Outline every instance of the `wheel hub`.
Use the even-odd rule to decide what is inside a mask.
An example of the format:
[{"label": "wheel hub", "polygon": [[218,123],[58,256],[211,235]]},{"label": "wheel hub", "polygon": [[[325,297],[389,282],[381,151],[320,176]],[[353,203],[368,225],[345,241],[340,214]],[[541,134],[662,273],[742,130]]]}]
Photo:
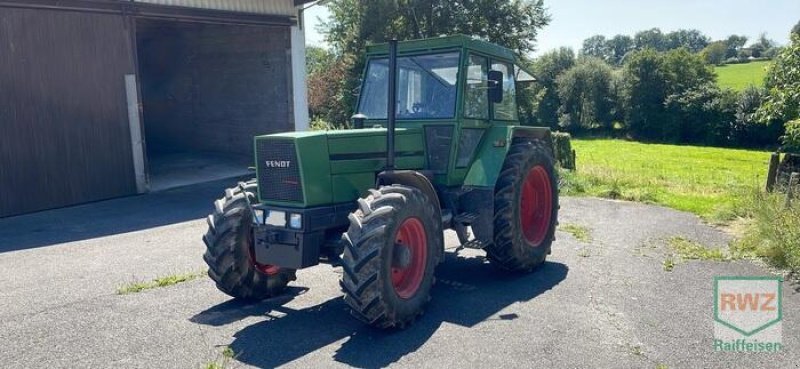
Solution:
[{"label": "wheel hub", "polygon": [[549,230],[552,215],[553,205],[552,187],[549,175],[543,166],[536,166],[530,170],[522,184],[522,189],[519,213],[521,230],[526,241],[533,247],[537,247],[542,244]]},{"label": "wheel hub", "polygon": [[393,256],[392,261],[392,265],[394,268],[403,269],[408,268],[411,264],[412,260],[411,259],[412,255],[410,247],[402,244],[395,244]]},{"label": "wheel hub", "polygon": [[427,239],[425,229],[422,223],[419,219],[411,217],[404,220],[400,225],[395,236],[395,240],[392,252],[391,273],[391,281],[395,291],[400,298],[408,299],[414,296],[423,282],[427,261]]}]

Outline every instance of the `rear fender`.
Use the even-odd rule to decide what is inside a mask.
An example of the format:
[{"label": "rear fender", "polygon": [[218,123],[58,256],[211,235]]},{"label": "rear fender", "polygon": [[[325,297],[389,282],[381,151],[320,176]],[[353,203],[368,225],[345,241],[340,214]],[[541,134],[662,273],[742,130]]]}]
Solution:
[{"label": "rear fender", "polygon": [[[486,138],[484,139],[477,156],[469,170],[465,179],[464,186],[474,188],[494,188],[511,144],[515,138],[527,138],[541,140],[545,141],[552,151],[552,137],[549,128],[539,127],[509,126],[493,126],[487,130]],[[550,152],[551,157],[554,153]]]}]

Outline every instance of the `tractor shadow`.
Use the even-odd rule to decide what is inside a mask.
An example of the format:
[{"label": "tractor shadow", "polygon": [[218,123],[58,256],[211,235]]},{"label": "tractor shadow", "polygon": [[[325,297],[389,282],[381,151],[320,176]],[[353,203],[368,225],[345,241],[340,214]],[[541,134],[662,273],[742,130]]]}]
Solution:
[{"label": "tractor shadow", "polygon": [[[512,304],[531,300],[551,289],[565,279],[568,273],[568,267],[560,263],[548,262],[532,275],[512,276],[498,272],[480,257],[464,258],[448,252],[446,261],[437,270],[437,283],[432,292],[433,298],[426,311],[413,326],[405,330],[382,331],[365,326],[351,317],[344,302],[338,296],[318,305],[299,310],[284,307],[282,301],[269,301],[249,307],[247,311],[238,311],[239,304],[227,302],[199,314],[192,319],[195,323],[218,325],[241,319],[248,315],[265,315],[270,319],[247,327],[236,333],[231,347],[236,354],[236,359],[246,364],[262,368],[273,368],[293,361],[338,341],[344,340],[333,356],[336,361],[358,368],[376,368],[388,366],[423,346],[444,322],[470,328],[480,323],[498,320],[512,320],[518,318],[517,312],[494,316]],[[226,318],[204,319],[209,313],[231,315]]]}]

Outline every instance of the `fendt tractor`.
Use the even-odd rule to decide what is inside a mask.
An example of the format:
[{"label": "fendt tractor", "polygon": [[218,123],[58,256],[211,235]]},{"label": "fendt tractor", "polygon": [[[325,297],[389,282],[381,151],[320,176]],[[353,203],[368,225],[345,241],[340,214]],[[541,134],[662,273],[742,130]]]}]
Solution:
[{"label": "fendt tractor", "polygon": [[352,315],[377,328],[405,327],[421,313],[430,296],[436,266],[444,260],[444,230],[454,229],[462,248],[483,249],[490,263],[513,274],[531,272],[542,264],[551,250],[558,214],[558,190],[550,131],[546,128],[528,127],[519,124],[516,96],[517,84],[534,80],[511,50],[464,36],[457,36],[369,46],[356,115],[349,124],[354,129],[273,134],[255,138],[256,179],[228,189],[208,219],[205,260],[210,267],[208,273],[221,291],[237,299],[258,300],[278,296],[296,276],[296,270],[326,262],[343,268],[340,284]]}]

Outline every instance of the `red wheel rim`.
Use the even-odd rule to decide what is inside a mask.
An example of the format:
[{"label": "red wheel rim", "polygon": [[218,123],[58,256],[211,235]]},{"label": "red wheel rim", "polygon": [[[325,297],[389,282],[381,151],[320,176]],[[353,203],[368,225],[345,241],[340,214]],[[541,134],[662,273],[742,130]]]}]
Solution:
[{"label": "red wheel rim", "polygon": [[280,271],[281,268],[277,266],[269,265],[264,265],[256,263],[255,264],[256,268],[262,273],[271,276],[277,275]]},{"label": "red wheel rim", "polygon": [[540,166],[536,166],[529,171],[522,185],[522,192],[520,202],[520,223],[525,240],[533,247],[537,247],[541,245],[547,235],[551,220],[553,203],[551,182],[548,173],[544,167]]},{"label": "red wheel rim", "polygon": [[408,218],[402,222],[396,233],[394,247],[392,255],[391,278],[392,284],[398,296],[404,299],[412,298],[417,291],[422,283],[425,272],[427,260],[427,240],[425,230],[421,221],[416,218]]}]

